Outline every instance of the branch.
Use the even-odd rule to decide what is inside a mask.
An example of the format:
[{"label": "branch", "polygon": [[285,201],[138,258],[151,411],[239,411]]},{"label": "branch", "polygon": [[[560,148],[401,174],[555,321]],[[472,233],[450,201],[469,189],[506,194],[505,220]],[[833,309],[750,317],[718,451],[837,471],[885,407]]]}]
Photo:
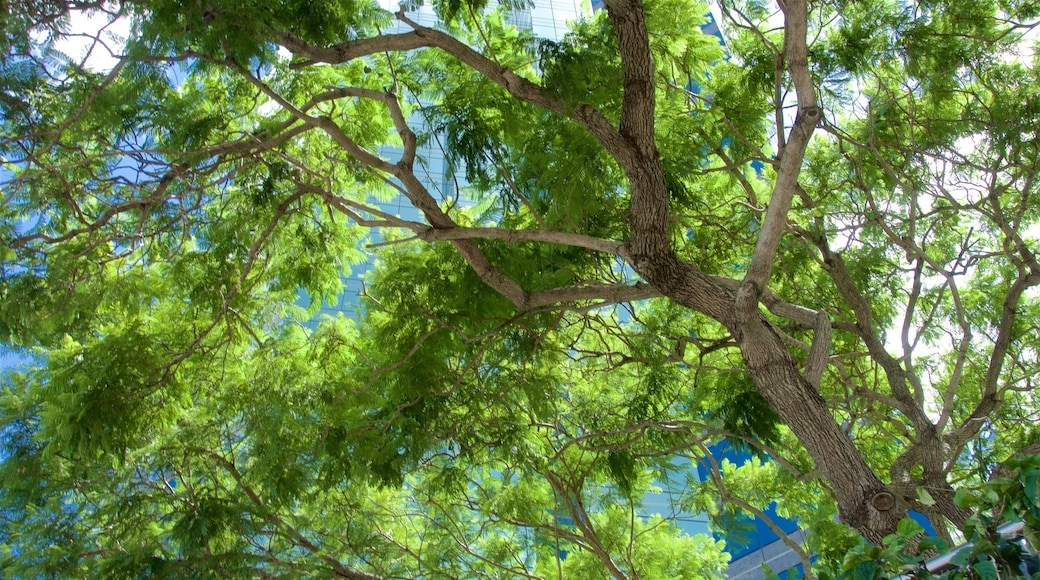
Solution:
[{"label": "branch", "polygon": [[397,95],[391,91],[380,91],[359,87],[341,87],[326,91],[312,98],[301,110],[305,111],[321,102],[350,97],[362,98],[383,102],[387,107],[396,130],[401,137],[404,151],[398,163],[408,170],[412,169],[416,155],[417,141],[416,136],[408,125]]},{"label": "branch", "polygon": [[[808,356],[803,375],[809,383],[818,388],[823,375],[828,365],[832,341],[832,327],[826,311],[817,311],[798,305],[784,301],[767,288],[762,291],[760,299],[770,312],[776,315],[805,325],[813,329],[813,339],[809,349]],[[740,289],[742,283],[729,278],[712,276],[714,280],[721,285],[736,291]]]},{"label": "branch", "polygon": [[636,283],[635,285],[619,284],[593,284],[565,287],[535,292],[530,295],[527,305],[532,308],[560,303],[588,300],[599,300],[608,304],[623,303],[664,296],[661,292],[652,286],[644,283]]},{"label": "branch", "polygon": [[204,454],[212,459],[221,467],[230,474],[252,503],[260,509],[265,519],[285,530],[295,544],[305,549],[313,555],[317,556],[331,565],[336,576],[353,580],[382,580],[381,576],[349,568],[330,555],[326,554],[327,550],[324,550],[309,540],[293,526],[275,513],[269,511],[269,509],[260,497],[244,479],[242,474],[233,463],[221,455],[208,449],[196,448],[195,451]]},{"label": "branch", "polygon": [[1012,342],[1019,301],[1027,289],[1040,284],[1040,271],[1034,271],[1029,274],[1021,273],[1008,291],[1003,303],[997,338],[994,344],[986,374],[982,396],[970,415],[960,426],[949,433],[944,441],[954,449],[959,449],[978,432],[991,413],[1001,402],[1002,395],[998,390],[998,383],[1005,358]]},{"label": "branch", "polygon": [[516,230],[501,228],[486,228],[456,227],[449,229],[436,229],[424,226],[423,231],[415,230],[419,238],[425,241],[442,241],[472,239],[494,239],[506,241],[511,243],[530,242],[542,242],[582,248],[627,258],[627,252],[623,243],[574,233],[530,229]]},{"label": "branch", "polygon": [[580,489],[573,494],[563,481],[551,471],[546,471],[545,476],[556,493],[563,497],[568,511],[576,526],[581,532],[586,546],[601,562],[616,580],[626,580],[626,576],[612,560],[609,553],[603,546],[598,535],[592,526],[587,512],[581,500]]},{"label": "branch", "polygon": [[[381,158],[367,151],[350,138],[335,121],[328,117],[315,117],[307,114],[306,110],[295,106],[275,90],[242,66],[229,61],[225,64],[234,68],[247,80],[289,113],[307,125],[325,131],[335,142],[352,156],[365,165],[394,175],[398,174],[398,167]],[[365,89],[355,89],[359,96],[363,93],[373,93],[381,96],[376,100],[383,100],[383,94]]]},{"label": "branch", "polygon": [[[620,25],[619,44],[622,48],[622,58],[629,70],[622,124],[627,134],[623,136],[603,114],[586,104],[571,106],[556,98],[534,83],[517,75],[446,33],[422,26],[409,19],[403,10],[397,13],[397,19],[413,28],[414,32],[352,41],[325,48],[315,47],[290,34],[280,33],[282,44],[296,54],[318,61],[334,64],[384,51],[403,51],[426,47],[438,48],[506,90],[513,97],[572,119],[588,130],[623,167],[633,188],[632,210],[635,254],[646,256],[671,253],[667,222],[668,204],[666,183],[653,140],[653,65],[641,6],[631,1],[620,9],[615,8]],[[465,239],[452,242],[481,279],[521,309],[529,306],[529,295],[514,281],[492,266],[478,249]],[[450,230],[457,227],[436,205],[419,180],[398,165],[389,168],[385,162],[370,165],[395,176],[404,183],[412,204],[425,213],[434,229]],[[365,164],[375,161],[370,153],[358,151],[331,119],[302,119],[324,128],[352,154]],[[685,264],[678,269],[697,286],[703,287],[705,280]],[[723,316],[722,304],[713,304],[699,309],[712,312],[715,317]]]},{"label": "branch", "polygon": [[[630,244],[634,268],[650,280],[659,277],[646,270],[656,258],[665,257],[672,261],[674,256],[669,229],[669,200],[667,183],[655,140],[655,108],[654,63],[649,42],[649,33],[641,0],[609,0],[606,4],[608,15],[615,29],[620,58],[623,68],[623,90],[619,132],[623,147],[613,147],[600,137],[600,142],[607,148],[625,171],[631,188],[630,221],[632,232]],[[684,269],[677,259],[671,264],[680,270]]]},{"label": "branch", "polygon": [[[360,147],[334,120],[328,117],[313,117],[296,107],[261,80],[239,65],[228,62],[253,84],[297,118],[309,125],[322,129],[339,145],[362,164],[397,177],[405,187],[405,194],[413,206],[422,212],[434,228],[449,229],[457,228],[457,224],[444,212],[419,178],[415,176],[407,162],[408,152],[406,151],[400,163],[392,164]],[[463,258],[486,284],[509,300],[520,310],[527,309],[529,295],[517,282],[494,267],[482,252],[469,240],[457,240],[452,242]],[[356,89],[359,94],[367,93],[367,89]]]},{"label": "branch", "polygon": [[649,158],[656,157],[656,146],[654,136],[655,95],[654,64],[649,42],[649,33],[641,0],[607,0],[606,5],[607,13],[616,30],[621,60],[624,69],[623,90],[619,131],[622,137],[637,149],[640,155]]},{"label": "branch", "polygon": [[[506,90],[512,97],[575,120],[589,131],[613,154],[627,153],[628,148],[609,119],[590,106],[581,104],[572,108],[536,84],[521,77],[444,32],[422,26],[408,18],[403,9],[396,14],[397,19],[411,27],[413,32],[353,40],[328,47],[319,47],[308,43],[296,36],[285,32],[277,32],[282,45],[296,55],[302,56],[316,62],[339,64],[358,58],[384,52],[402,52],[423,48],[438,48]],[[313,63],[303,63],[295,66],[305,66]]]},{"label": "branch", "polygon": [[807,31],[808,27],[806,0],[787,0],[783,5],[785,12],[785,34],[784,51],[797,96],[798,114],[789,134],[787,143],[780,155],[777,178],[742,289],[737,298],[737,310],[748,315],[757,304],[759,296],[767,285],[772,271],[778,246],[787,222],[787,218],[795,192],[807,145],[816,126],[822,118],[822,111],[817,105],[815,90],[808,67]]},{"label": "branch", "polygon": [[719,492],[722,502],[728,502],[736,505],[740,508],[750,512],[767,525],[773,533],[799,557],[803,566],[805,577],[814,580],[816,579],[811,570],[811,562],[805,550],[786,533],[768,516],[761,510],[753,506],[748,502],[731,494],[722,477],[719,465],[708,449],[701,444],[697,444],[701,448],[702,456],[707,459],[710,466],[709,472],[716,488]]},{"label": "branch", "polygon": [[[661,295],[645,285],[595,285],[570,287],[530,293],[491,264],[480,250],[472,243],[473,239],[499,239],[515,243],[523,241],[539,241],[584,248],[628,258],[623,243],[576,234],[538,230],[512,230],[497,228],[460,228],[440,207],[411,169],[415,156],[415,137],[408,127],[395,95],[362,88],[338,88],[322,94],[326,98],[357,97],[383,101],[387,104],[396,127],[405,143],[405,151],[400,162],[395,166],[361,149],[330,119],[313,117],[296,108],[259,79],[242,70],[251,82],[305,123],[320,126],[362,163],[397,176],[405,186],[405,194],[413,205],[422,211],[433,227],[402,220],[396,224],[416,232],[424,241],[451,241],[462,256],[484,282],[508,299],[520,310],[561,302],[602,298],[610,302],[625,302]],[[355,212],[347,212],[359,223],[365,222]]]},{"label": "branch", "polygon": [[44,233],[35,233],[15,238],[9,242],[9,248],[18,249],[35,240],[41,240],[48,244],[55,244],[69,240],[85,234],[89,234],[101,229],[119,215],[126,212],[147,208],[167,199],[167,191],[173,182],[187,172],[189,168],[184,165],[175,165],[157,182],[155,191],[148,197],[136,199],[110,205],[95,221],[88,223],[82,227],[71,229],[64,233],[56,236],[51,236]]},{"label": "branch", "polygon": [[284,31],[275,32],[281,44],[293,54],[303,56],[315,62],[294,63],[293,68],[302,68],[316,62],[332,64],[338,64],[359,58],[385,52],[403,52],[429,46],[428,42],[415,32],[387,35],[382,35],[375,37],[358,39],[333,45],[329,47],[318,47],[307,42],[295,35]]},{"label": "branch", "polygon": [[909,388],[905,371],[896,359],[889,354],[874,329],[873,310],[870,303],[859,290],[841,255],[831,249],[825,237],[803,232],[802,235],[806,236],[819,250],[823,259],[824,268],[842,297],[851,309],[855,317],[855,332],[863,341],[871,358],[882,367],[893,395],[899,403],[897,409],[909,418],[918,430],[933,428],[932,423],[917,404]]}]

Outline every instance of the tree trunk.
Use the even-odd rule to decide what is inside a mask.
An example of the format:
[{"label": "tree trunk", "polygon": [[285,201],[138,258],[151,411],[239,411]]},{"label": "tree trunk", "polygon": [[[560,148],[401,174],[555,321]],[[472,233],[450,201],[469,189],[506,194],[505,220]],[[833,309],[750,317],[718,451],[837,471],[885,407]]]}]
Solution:
[{"label": "tree trunk", "polygon": [[837,423],[820,394],[800,373],[796,363],[784,346],[779,336],[762,315],[734,330],[745,363],[759,391],[791,429],[816,462],[836,497],[841,520],[859,531],[869,541],[878,545],[886,535],[895,532],[897,522],[906,515],[905,510],[865,461],[852,441]]}]

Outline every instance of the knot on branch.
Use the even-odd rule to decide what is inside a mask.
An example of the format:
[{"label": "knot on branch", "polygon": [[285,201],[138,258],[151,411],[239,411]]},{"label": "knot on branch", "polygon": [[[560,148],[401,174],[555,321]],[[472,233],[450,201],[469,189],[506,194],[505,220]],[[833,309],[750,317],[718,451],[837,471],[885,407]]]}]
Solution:
[{"label": "knot on branch", "polygon": [[755,281],[746,278],[741,284],[734,297],[734,308],[737,319],[742,323],[746,323],[755,315],[759,313],[758,306],[763,290]]},{"label": "knot on branch", "polygon": [[809,106],[801,109],[796,120],[796,124],[805,124],[810,126],[814,126],[822,119],[822,109],[816,106]]},{"label": "knot on branch", "polygon": [[502,76],[506,89],[511,91],[516,90],[523,86],[523,79],[515,74],[512,70],[507,67],[501,66],[498,73]]},{"label": "knot on branch", "polygon": [[871,504],[877,511],[886,512],[892,510],[896,504],[896,499],[894,495],[886,490],[875,493],[871,498]]}]

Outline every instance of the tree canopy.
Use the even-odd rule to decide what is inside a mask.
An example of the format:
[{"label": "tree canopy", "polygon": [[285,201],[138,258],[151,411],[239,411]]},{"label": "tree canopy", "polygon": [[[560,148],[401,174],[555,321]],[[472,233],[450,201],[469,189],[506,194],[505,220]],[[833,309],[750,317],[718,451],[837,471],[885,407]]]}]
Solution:
[{"label": "tree canopy", "polygon": [[[800,555],[833,564],[861,538],[881,547],[910,509],[926,515],[941,540],[977,521],[965,494],[1037,440],[1040,322],[1039,63],[1031,40],[1040,4],[1024,0],[718,1],[727,46],[700,30],[709,8],[698,0],[608,0],[553,40],[516,26],[527,1],[440,0],[388,8],[370,0],[249,0],[0,3],[0,62],[0,340],[30,363],[7,373],[0,401],[0,559],[4,577],[175,577],[516,578],[717,578],[727,562],[720,541],[681,534],[670,518],[646,514],[641,499],[664,480],[689,480],[682,505],[722,523],[736,513],[760,514],[770,503],[814,532]],[[366,272],[356,316],[316,317],[320,304],[336,300],[351,269]],[[712,460],[707,447],[722,438],[770,459],[740,466]],[[111,69],[60,51],[64,38],[85,36],[93,51],[113,54]],[[70,24],[86,10],[111,25],[86,34]],[[446,168],[442,185],[425,178],[439,158]],[[130,23],[128,39],[113,37],[116,22]],[[690,476],[698,461],[709,469],[704,482]]]}]

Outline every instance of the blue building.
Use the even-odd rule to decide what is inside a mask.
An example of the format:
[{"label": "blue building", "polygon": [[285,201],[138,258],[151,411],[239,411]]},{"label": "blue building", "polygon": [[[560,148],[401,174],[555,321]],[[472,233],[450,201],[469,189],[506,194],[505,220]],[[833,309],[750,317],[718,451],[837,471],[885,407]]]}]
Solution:
[{"label": "blue building", "polygon": [[[800,558],[778,534],[774,529],[758,517],[742,517],[733,527],[712,532],[715,537],[726,541],[726,551],[730,554],[731,560],[727,573],[729,579],[752,580],[765,577],[764,566],[785,578],[796,578],[802,575]],[[802,546],[808,534],[798,526],[797,522],[780,516],[776,512],[774,503],[764,510],[765,515],[789,539]],[[724,440],[708,448],[716,462],[728,461],[739,466],[752,459],[750,452],[737,449]],[[702,480],[708,477],[710,468],[706,461],[697,464],[698,474]]]}]

